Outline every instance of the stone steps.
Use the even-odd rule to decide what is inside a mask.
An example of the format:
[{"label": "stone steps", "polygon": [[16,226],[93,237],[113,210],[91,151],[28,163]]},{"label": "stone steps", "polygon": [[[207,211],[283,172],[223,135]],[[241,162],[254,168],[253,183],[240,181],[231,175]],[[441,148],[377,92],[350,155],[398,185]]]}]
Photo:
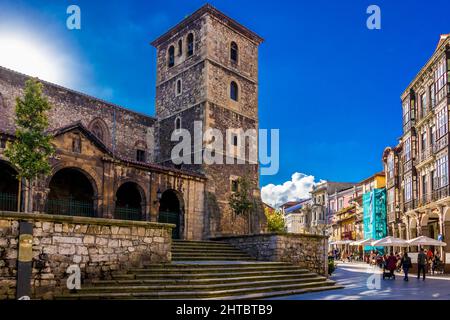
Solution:
[{"label": "stone steps", "polygon": [[54,297],[58,299],[252,299],[283,295],[296,294],[318,290],[328,290],[340,288],[334,282],[300,267],[288,263],[256,261],[251,257],[226,243],[210,241],[174,241],[172,249],[173,263],[149,265],[143,268],[131,268],[124,273],[114,273],[111,280],[94,280],[82,285],[82,289],[74,293],[68,293]]},{"label": "stone steps", "polygon": [[[272,279],[268,278],[265,280],[257,279],[256,281],[251,279],[243,279],[239,282],[206,282],[202,284],[189,283],[189,289],[197,291],[207,291],[220,290],[233,289],[245,287],[247,288],[273,285],[296,284],[323,282],[326,278],[315,275],[310,275],[309,277],[285,279]],[[186,291],[186,283],[166,283],[163,281],[158,282],[160,283],[154,284],[133,285],[115,284],[104,286],[95,286],[87,287],[79,291],[80,293],[97,292],[138,292],[169,291]]]},{"label": "stone steps", "polygon": [[[196,266],[184,267],[180,267],[177,265],[171,267],[165,268],[156,268],[152,267],[144,268],[139,269],[133,268],[129,270],[128,274],[140,275],[157,274],[169,274],[173,273],[194,274],[234,273],[245,272],[250,272],[283,271],[294,271],[298,273],[302,273],[309,272],[305,269],[301,268],[297,266],[290,265],[282,266],[278,265],[270,266],[271,265],[258,266],[258,264],[251,265],[229,264],[231,265],[208,267],[210,266],[194,267]],[[124,274],[119,274],[116,276],[123,275]]]},{"label": "stone steps", "polygon": [[172,245],[172,261],[209,261],[213,260],[228,261],[251,261],[256,259],[227,243],[216,242],[212,241],[181,241],[175,240]]},{"label": "stone steps", "polygon": [[118,275],[113,278],[116,280],[141,280],[164,279],[177,279],[181,278],[186,279],[200,279],[209,278],[213,276],[216,278],[235,278],[262,275],[300,275],[297,271],[293,270],[289,271],[267,271],[263,272],[259,271],[247,272],[235,272],[217,273],[213,274],[209,273],[197,273],[187,274],[182,272],[169,274],[126,274]]},{"label": "stone steps", "polygon": [[240,282],[247,280],[248,281],[281,280],[296,279],[306,279],[317,275],[312,273],[308,273],[300,274],[295,273],[291,274],[283,274],[253,275],[249,275],[230,277],[221,277],[213,277],[213,275],[209,278],[207,274],[199,278],[193,278],[185,277],[181,280],[179,275],[173,275],[177,277],[165,278],[161,275],[156,275],[155,279],[126,279],[122,280],[118,279],[114,280],[95,280],[90,283],[93,286],[127,285],[156,285],[164,283],[165,284],[182,284],[186,285],[195,284],[216,284]]},{"label": "stone steps", "polygon": [[210,298],[221,299],[224,297],[231,297],[245,299],[247,295],[254,294],[260,294],[260,297],[270,297],[276,292],[283,292],[286,294],[293,294],[297,291],[305,292],[306,290],[317,289],[323,287],[328,289],[332,286],[334,290],[340,287],[334,286],[334,282],[329,280],[324,281],[289,284],[278,284],[247,287],[247,283],[245,287],[223,290],[201,291],[188,288],[184,288],[188,290],[172,291],[148,291],[138,292],[134,291],[128,292],[111,292],[75,293],[57,296],[56,299],[85,299],[89,300],[96,299],[201,299]]}]

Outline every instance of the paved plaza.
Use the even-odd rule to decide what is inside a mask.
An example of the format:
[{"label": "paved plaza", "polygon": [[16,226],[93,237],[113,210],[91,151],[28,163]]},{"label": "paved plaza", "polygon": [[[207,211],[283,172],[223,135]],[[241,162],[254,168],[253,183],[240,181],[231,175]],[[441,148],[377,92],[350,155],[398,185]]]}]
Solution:
[{"label": "paved plaza", "polygon": [[405,282],[402,274],[398,274],[395,280],[382,280],[380,268],[375,267],[371,267],[366,264],[360,263],[340,263],[331,278],[340,284],[345,286],[345,288],[336,290],[274,298],[278,300],[282,299],[297,300],[450,300],[450,276],[437,275],[433,276],[427,274],[427,277],[425,281],[417,279],[417,274],[410,274],[409,281]]}]

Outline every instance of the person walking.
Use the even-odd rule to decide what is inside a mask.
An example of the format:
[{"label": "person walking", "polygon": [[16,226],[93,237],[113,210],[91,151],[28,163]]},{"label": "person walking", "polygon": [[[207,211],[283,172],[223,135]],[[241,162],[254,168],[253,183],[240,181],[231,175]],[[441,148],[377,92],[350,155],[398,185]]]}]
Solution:
[{"label": "person walking", "polygon": [[392,276],[395,280],[395,277],[394,272],[396,268],[397,259],[394,255],[392,251],[391,252],[387,259],[386,260],[386,269],[389,270],[391,278]]},{"label": "person walking", "polygon": [[420,279],[420,275],[422,271],[423,273],[423,280],[425,280],[426,268],[427,261],[427,257],[425,253],[424,252],[423,248],[421,248],[419,253],[418,256],[418,272],[417,279]]},{"label": "person walking", "polygon": [[409,281],[408,276],[409,269],[413,266],[412,265],[411,259],[406,252],[405,252],[401,260],[401,266],[403,270],[404,274],[404,281]]},{"label": "person walking", "polygon": [[432,263],[432,274],[434,274],[434,273],[439,266],[441,261],[440,260],[439,254],[437,253],[436,253],[433,258]]}]

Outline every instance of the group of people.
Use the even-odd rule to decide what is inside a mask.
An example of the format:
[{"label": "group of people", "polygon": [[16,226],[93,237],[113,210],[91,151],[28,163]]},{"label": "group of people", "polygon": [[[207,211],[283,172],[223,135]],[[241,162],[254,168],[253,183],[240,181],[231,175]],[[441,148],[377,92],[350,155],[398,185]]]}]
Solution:
[{"label": "group of people", "polygon": [[[372,251],[368,257],[369,263],[373,265],[377,265],[384,270],[389,272],[391,277],[395,276],[394,275],[394,271],[399,270],[397,271],[403,270],[404,276],[404,281],[408,281],[410,279],[408,277],[409,271],[412,266],[411,259],[406,252],[401,255],[398,253],[393,254],[392,250],[389,255],[382,255],[377,251]],[[425,281],[427,266],[430,266],[433,274],[441,263],[440,257],[438,253],[435,253],[431,250],[425,250],[421,248],[417,258],[418,272],[417,278],[420,279],[422,274]]]},{"label": "group of people", "polygon": [[343,262],[349,262],[356,261],[360,261],[361,257],[359,253],[357,252],[350,252],[346,250],[341,251],[337,248],[328,254],[331,258],[332,256],[334,260],[339,260]]}]

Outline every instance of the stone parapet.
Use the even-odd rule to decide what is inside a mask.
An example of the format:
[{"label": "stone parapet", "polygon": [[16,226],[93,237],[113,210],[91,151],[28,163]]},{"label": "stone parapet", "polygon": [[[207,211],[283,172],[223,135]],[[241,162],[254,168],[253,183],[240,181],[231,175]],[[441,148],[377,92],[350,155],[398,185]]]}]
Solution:
[{"label": "stone parapet", "polygon": [[[131,267],[141,267],[148,264],[167,263],[171,262],[171,231],[174,225],[149,222],[53,215],[33,213],[0,212],[0,299],[14,299],[16,282],[18,249],[19,221],[27,221],[33,224],[33,264],[31,284],[32,288],[32,298],[50,298],[54,294],[64,291],[67,277],[66,270],[71,265],[78,265],[81,271],[82,285],[94,279],[109,279],[112,273]],[[37,262],[42,252],[48,256],[40,269]]]},{"label": "stone parapet", "polygon": [[244,251],[258,260],[265,261],[270,261],[287,262],[298,265],[311,271],[326,276],[328,275],[328,260],[327,256],[328,240],[327,236],[315,235],[291,234],[283,234],[271,233],[269,234],[264,234],[237,236],[220,237],[212,240],[218,240],[225,241]]}]

